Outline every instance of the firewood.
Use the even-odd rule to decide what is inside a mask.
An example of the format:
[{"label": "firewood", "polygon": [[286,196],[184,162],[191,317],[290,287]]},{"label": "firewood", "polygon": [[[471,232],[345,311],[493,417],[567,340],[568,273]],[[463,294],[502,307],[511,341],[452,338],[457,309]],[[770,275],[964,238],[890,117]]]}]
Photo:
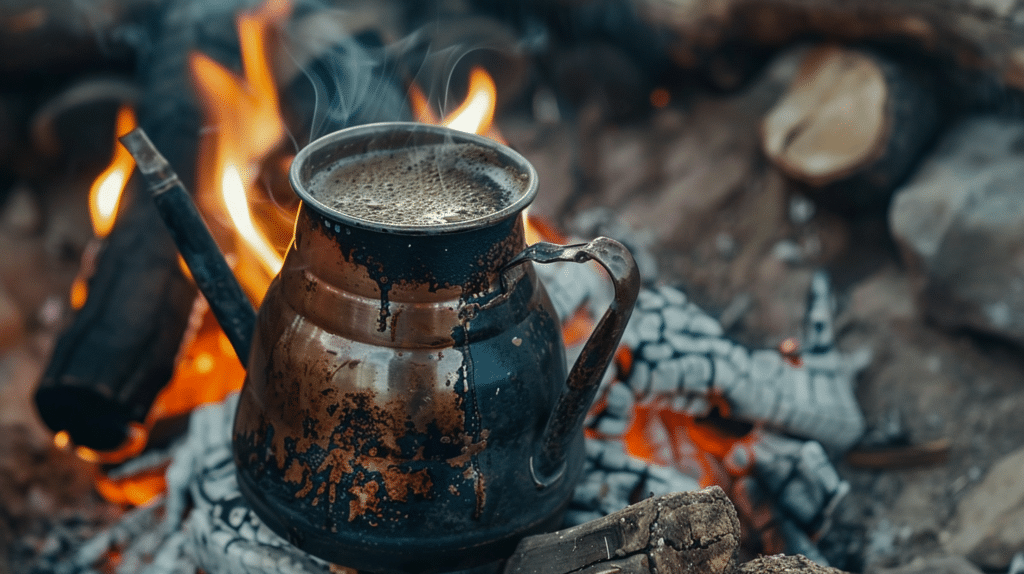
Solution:
[{"label": "firewood", "polygon": [[504,574],[562,574],[572,572],[642,572],[708,574],[727,574],[734,569],[740,536],[740,526],[734,507],[720,487],[714,486],[695,492],[683,492],[645,500],[602,518],[571,528],[551,533],[531,536],[522,540],[505,566]]},{"label": "firewood", "polygon": [[708,56],[729,42],[740,41],[764,47],[781,47],[803,38],[811,37],[840,42],[880,41],[932,55],[958,67],[983,72],[1016,89],[1024,89],[1024,38],[1021,34],[1020,7],[1010,3],[995,4],[984,0],[856,0],[841,2],[825,0],[724,0],[712,2],[682,2],[678,0],[637,0],[632,3],[639,18],[651,27],[654,37],[664,33],[667,50],[676,64],[686,68],[698,68],[708,61]]},{"label": "firewood", "polygon": [[[42,419],[54,431],[67,430],[73,443],[99,450],[114,450],[128,437],[130,422],[143,422],[157,394],[170,379],[197,293],[195,286],[184,276],[178,264],[177,251],[150,198],[140,193],[120,215],[97,261],[95,272],[89,282],[89,297],[67,330],[59,338],[34,399]],[[186,94],[190,94],[185,64],[186,52],[180,49],[184,23],[167,16],[147,63],[139,114],[140,121],[187,184],[192,181],[200,123],[199,110]]]},{"label": "firewood", "polygon": [[885,205],[895,187],[906,175],[931,141],[939,126],[939,107],[934,82],[925,72],[877,53],[831,45],[813,49],[806,55],[788,91],[763,120],[761,134],[762,146],[767,156],[790,177],[816,190],[819,199],[846,208],[876,207]]}]

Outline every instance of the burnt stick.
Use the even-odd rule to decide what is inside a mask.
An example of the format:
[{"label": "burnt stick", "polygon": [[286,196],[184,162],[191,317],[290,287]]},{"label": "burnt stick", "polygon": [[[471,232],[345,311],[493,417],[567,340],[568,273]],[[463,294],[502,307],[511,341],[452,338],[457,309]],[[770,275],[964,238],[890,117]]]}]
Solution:
[{"label": "burnt stick", "polygon": [[246,297],[183,184],[164,157],[159,152],[141,128],[137,128],[119,139],[135,159],[138,167],[148,185],[160,215],[171,234],[197,285],[210,304],[211,310],[224,331],[243,365],[247,364],[255,318],[254,308]]}]

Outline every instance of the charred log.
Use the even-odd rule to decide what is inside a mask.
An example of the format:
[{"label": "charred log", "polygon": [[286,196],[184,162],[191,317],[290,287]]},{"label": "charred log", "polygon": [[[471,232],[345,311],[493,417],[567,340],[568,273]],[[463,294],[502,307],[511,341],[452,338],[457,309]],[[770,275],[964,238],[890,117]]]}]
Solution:
[{"label": "charred log", "polygon": [[[143,422],[156,396],[169,380],[196,296],[196,289],[180,270],[174,243],[162,223],[151,199],[141,195],[132,200],[108,237],[89,284],[90,296],[65,333],[60,337],[36,394],[36,404],[44,421],[54,431],[67,430],[73,443],[99,450],[115,449],[127,439],[130,422]],[[140,121],[186,183],[194,178],[194,157],[200,126],[200,112],[189,97],[185,42],[194,37],[190,20],[181,17],[173,2],[160,20],[154,48],[140,62],[144,86],[139,113]]]}]

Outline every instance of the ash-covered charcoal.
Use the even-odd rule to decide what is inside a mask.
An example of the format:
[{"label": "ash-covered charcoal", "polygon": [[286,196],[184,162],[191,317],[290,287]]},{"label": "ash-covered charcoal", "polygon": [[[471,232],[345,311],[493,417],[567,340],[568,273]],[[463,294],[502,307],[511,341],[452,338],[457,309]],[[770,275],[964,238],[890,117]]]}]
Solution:
[{"label": "ash-covered charcoal", "polygon": [[661,496],[669,493],[700,490],[700,486],[695,479],[673,468],[651,464],[627,454],[621,441],[589,439],[586,444],[586,458],[584,476],[576,489],[565,518],[565,526],[575,526],[621,510],[629,505],[651,496]]},{"label": "ash-covered charcoal", "polygon": [[[855,377],[869,362],[866,354],[845,355],[834,347],[833,307],[830,283],[824,272],[817,272],[812,280],[805,326],[805,349],[797,356],[770,349],[752,350],[725,337],[721,324],[690,301],[681,290],[666,286],[641,291],[635,311],[623,335],[622,344],[632,351],[633,362],[627,373],[619,373],[640,404],[658,402],[695,416],[707,415],[711,408],[708,398],[715,394],[724,398],[731,408],[731,416],[747,421],[763,423],[786,432],[816,440],[830,449],[845,450],[854,444],[864,432],[865,422],[853,391]],[[590,302],[592,312],[598,311],[607,289],[599,276],[584,266],[539,271],[542,280],[557,299],[556,308],[563,321],[585,303]],[[624,402],[621,391],[615,391],[614,405]],[[607,391],[598,396],[610,396]]]},{"label": "ash-covered charcoal", "polygon": [[[208,405],[193,412],[186,438],[174,448],[172,461],[166,473],[168,492],[152,504],[129,511],[113,526],[85,538],[66,536],[52,545],[61,553],[47,563],[51,566],[34,571],[61,574],[91,574],[99,569],[110,570],[118,574],[194,574],[200,571],[222,574],[283,573],[302,574],[331,572],[330,565],[301,551],[269,530],[248,507],[238,489],[230,442],[232,423],[237,405],[237,394],[220,403]],[[117,560],[109,559],[116,552]]]},{"label": "ash-covered charcoal", "polygon": [[754,460],[754,475],[756,482],[781,513],[807,534],[815,537],[827,531],[834,510],[850,490],[850,484],[840,478],[821,445],[814,441],[804,441],[764,432],[757,442],[753,444]]}]

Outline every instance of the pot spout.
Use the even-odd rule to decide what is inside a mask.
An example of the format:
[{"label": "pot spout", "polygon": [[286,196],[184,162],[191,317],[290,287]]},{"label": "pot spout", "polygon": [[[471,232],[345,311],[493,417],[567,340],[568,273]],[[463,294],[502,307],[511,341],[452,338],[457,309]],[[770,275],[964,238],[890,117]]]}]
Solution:
[{"label": "pot spout", "polygon": [[154,198],[157,208],[192,276],[211,308],[213,314],[228,338],[242,365],[247,367],[255,320],[255,311],[232,272],[186,189],[174,171],[140,127],[118,139],[133,157]]}]

